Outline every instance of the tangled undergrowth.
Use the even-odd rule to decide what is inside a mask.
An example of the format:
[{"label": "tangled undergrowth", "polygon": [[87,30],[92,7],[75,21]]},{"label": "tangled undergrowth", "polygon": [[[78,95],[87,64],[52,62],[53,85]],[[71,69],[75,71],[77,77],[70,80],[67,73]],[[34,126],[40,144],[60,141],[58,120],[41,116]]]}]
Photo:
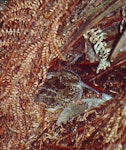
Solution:
[{"label": "tangled undergrowth", "polygon": [[[26,0],[9,0],[5,7],[0,12],[0,150],[13,149],[28,150],[47,149],[51,150],[62,149],[124,149],[126,148],[126,94],[126,77],[125,73],[126,69],[126,25],[125,20],[126,4],[125,0],[84,0]],[[108,48],[112,49],[107,56],[107,60],[109,60],[111,65],[105,70],[96,71],[101,58],[98,57],[97,52]],[[95,28],[101,29],[99,37],[105,33],[107,37],[102,39],[103,44],[98,45],[98,40],[93,44],[89,38],[85,39],[83,35]],[[112,99],[102,102],[87,109],[88,101],[85,106],[83,102],[86,98],[94,98],[101,99],[102,92],[112,96]],[[65,121],[57,122],[58,118],[62,113],[64,109],[70,108],[73,116],[69,116]],[[93,91],[83,88],[82,84],[88,85]],[[72,104],[75,99],[75,105]],[[95,48],[97,43],[97,51]],[[104,54],[100,52],[104,58]],[[36,95],[40,100],[36,99]],[[49,79],[52,84],[49,84]],[[49,72],[56,72],[52,74]]]}]

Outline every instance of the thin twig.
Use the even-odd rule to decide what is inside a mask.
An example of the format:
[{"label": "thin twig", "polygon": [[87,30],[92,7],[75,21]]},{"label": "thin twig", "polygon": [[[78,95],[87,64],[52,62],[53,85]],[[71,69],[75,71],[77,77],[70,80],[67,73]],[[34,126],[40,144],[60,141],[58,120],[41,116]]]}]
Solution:
[{"label": "thin twig", "polygon": [[110,67],[96,75],[94,76],[96,77],[90,77],[89,82],[90,80],[90,82],[102,77],[104,75],[111,71],[115,68],[118,67],[123,64],[126,64],[126,59],[124,59],[120,61],[115,64],[111,65],[111,67]]}]

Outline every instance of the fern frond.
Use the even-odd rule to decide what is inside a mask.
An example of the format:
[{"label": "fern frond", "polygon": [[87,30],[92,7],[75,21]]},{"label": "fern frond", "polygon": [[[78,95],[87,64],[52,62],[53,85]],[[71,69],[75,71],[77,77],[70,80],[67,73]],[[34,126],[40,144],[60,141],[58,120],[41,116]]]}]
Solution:
[{"label": "fern frond", "polygon": [[0,32],[0,37],[5,37],[11,35],[15,36],[19,34],[20,34],[20,29],[13,29],[9,28],[11,29],[1,29]]},{"label": "fern frond", "polygon": [[87,33],[83,35],[85,39],[88,39],[89,37],[89,41],[93,44],[94,50],[96,54],[100,59],[100,61],[96,72],[97,72],[98,74],[99,70],[105,69],[104,70],[108,67],[110,66],[110,62],[108,60],[109,54],[110,56],[111,49],[109,48],[107,48],[107,43],[103,41],[105,40],[103,39],[106,39],[105,35],[107,34],[101,31],[103,30],[95,28],[93,30],[92,28],[89,32],[88,30]]}]

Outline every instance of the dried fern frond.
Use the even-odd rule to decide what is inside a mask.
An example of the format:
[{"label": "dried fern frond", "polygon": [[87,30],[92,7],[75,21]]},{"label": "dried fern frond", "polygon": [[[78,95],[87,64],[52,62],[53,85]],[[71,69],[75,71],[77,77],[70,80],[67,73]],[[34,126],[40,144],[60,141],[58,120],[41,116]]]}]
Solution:
[{"label": "dried fern frond", "polygon": [[[100,107],[98,113],[96,108],[87,112],[86,123],[83,116],[76,124],[72,123],[73,127],[74,125],[78,128],[72,128],[75,134],[66,126],[64,134],[64,128],[57,127],[55,123],[57,118],[56,117],[59,113],[58,109],[55,115],[47,111],[47,104],[35,102],[34,95],[37,91],[37,87],[41,84],[43,85],[47,79],[48,70],[55,65],[54,68],[70,67],[74,70],[75,66],[70,66],[70,55],[73,59],[79,52],[83,53],[83,46],[84,40],[82,36],[83,33],[88,31],[108,14],[121,7],[125,2],[119,0],[113,1],[115,0],[91,0],[89,3],[89,0],[82,1],[82,0],[10,0],[5,7],[0,13],[0,137],[1,135],[0,145],[3,149],[22,149],[20,150],[28,149],[34,145],[36,149],[40,149],[45,146],[53,144],[55,148],[61,144],[66,143],[67,147],[71,141],[71,137],[74,136],[74,148],[79,147],[83,144],[82,140],[85,136],[84,143],[87,143],[88,138],[91,142],[93,135],[99,129],[92,126],[98,121],[98,126],[100,129],[101,124],[107,126],[106,124],[111,117],[109,114],[118,108],[118,114],[113,114],[114,118],[119,116],[121,112],[119,108],[124,107],[119,103],[108,103]],[[104,36],[106,35],[99,30],[97,31],[92,31],[92,35],[96,36],[89,40],[95,40],[94,47],[98,55],[106,60],[110,52],[106,45],[109,43],[104,43]],[[113,128],[110,136],[108,131],[108,135],[101,132],[104,138],[103,142],[109,144],[111,135],[115,138],[114,131],[118,131],[116,127],[114,130],[111,121],[109,126]],[[81,71],[77,64],[75,71],[79,71],[83,73],[89,74],[88,70]],[[114,119],[113,124],[116,126],[121,120],[117,119],[117,123]],[[86,132],[83,132],[84,124]],[[33,142],[38,140],[40,139],[39,143]],[[98,40],[103,44],[99,45]],[[97,134],[94,139],[97,141]],[[94,116],[94,121],[92,118],[90,115]],[[103,115],[106,112],[108,116]],[[98,138],[101,136],[98,133]],[[95,147],[95,145],[92,141],[93,146]],[[81,119],[83,120],[81,125]],[[56,135],[58,131],[59,135]],[[108,52],[106,53],[105,48]],[[104,112],[102,110],[104,107]],[[102,128],[105,132],[104,128]],[[125,131],[125,129],[121,132]]]},{"label": "dried fern frond", "polygon": [[[25,118],[29,115],[24,113],[28,110],[27,103],[34,103],[34,99],[33,95],[40,79],[44,80],[43,81],[42,85],[46,78],[48,70],[53,59],[57,58],[60,59],[64,59],[60,50],[59,49],[57,36],[61,18],[65,15],[68,9],[67,5],[71,4],[71,1],[63,2],[65,1],[52,1],[49,5],[48,1],[41,1],[37,0],[33,1],[30,0],[26,1],[14,0],[10,0],[4,10],[1,11],[1,17],[0,24],[1,22],[0,35],[0,70],[1,68],[0,75],[0,117],[6,115],[12,117],[12,124],[9,125],[9,129],[13,129],[13,124],[15,124],[14,128],[18,131],[16,136],[14,135],[11,136],[11,147],[18,148],[19,144],[21,148],[26,145],[25,140],[28,134],[26,129]],[[17,142],[15,144],[13,139],[17,138]],[[40,106],[37,107],[38,111],[41,111]],[[5,147],[9,147],[9,143],[7,142]],[[47,12],[51,12],[49,16],[47,16]],[[36,129],[30,132],[35,132],[38,130]],[[30,123],[28,128],[31,130]],[[46,11],[45,8],[49,8]]]},{"label": "dried fern frond", "polygon": [[99,70],[104,70],[108,67],[110,67],[110,61],[109,63],[108,58],[110,54],[111,50],[110,48],[105,48],[107,47],[107,43],[104,41],[102,40],[106,39],[105,35],[107,34],[101,31],[103,30],[99,29],[93,28],[95,29],[92,29],[88,31],[87,32],[87,33],[83,35],[87,40],[89,37],[89,41],[93,44],[94,50],[96,54],[100,59],[99,65],[98,65],[96,73],[97,72],[98,74]]}]

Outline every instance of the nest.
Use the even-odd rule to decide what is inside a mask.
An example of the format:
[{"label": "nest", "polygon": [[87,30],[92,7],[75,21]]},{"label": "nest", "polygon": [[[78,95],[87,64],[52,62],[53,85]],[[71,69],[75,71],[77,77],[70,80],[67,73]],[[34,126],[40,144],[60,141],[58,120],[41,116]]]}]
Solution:
[{"label": "nest", "polygon": [[[126,23],[126,2],[118,0],[68,0],[9,0],[8,2],[0,12],[0,100],[0,150],[9,149],[32,150],[43,149],[55,150],[60,149],[89,149],[126,149],[126,94],[126,77],[125,73],[126,67],[126,31],[125,27]],[[92,97],[101,98],[98,94],[106,93],[112,96],[111,99],[94,105],[87,109],[87,104],[83,106],[81,99]],[[77,109],[81,109],[84,111],[74,111],[73,116],[68,117],[68,119],[57,125],[58,118],[64,109],[71,105],[75,99],[77,107],[71,107]],[[80,81],[91,87],[92,91],[85,89],[84,91],[80,85]],[[62,96],[72,89],[72,91],[67,100]],[[50,80],[49,73],[55,71],[54,80]],[[40,95],[42,90],[42,96],[49,95],[42,102]],[[80,91],[82,94],[75,94]]]}]

